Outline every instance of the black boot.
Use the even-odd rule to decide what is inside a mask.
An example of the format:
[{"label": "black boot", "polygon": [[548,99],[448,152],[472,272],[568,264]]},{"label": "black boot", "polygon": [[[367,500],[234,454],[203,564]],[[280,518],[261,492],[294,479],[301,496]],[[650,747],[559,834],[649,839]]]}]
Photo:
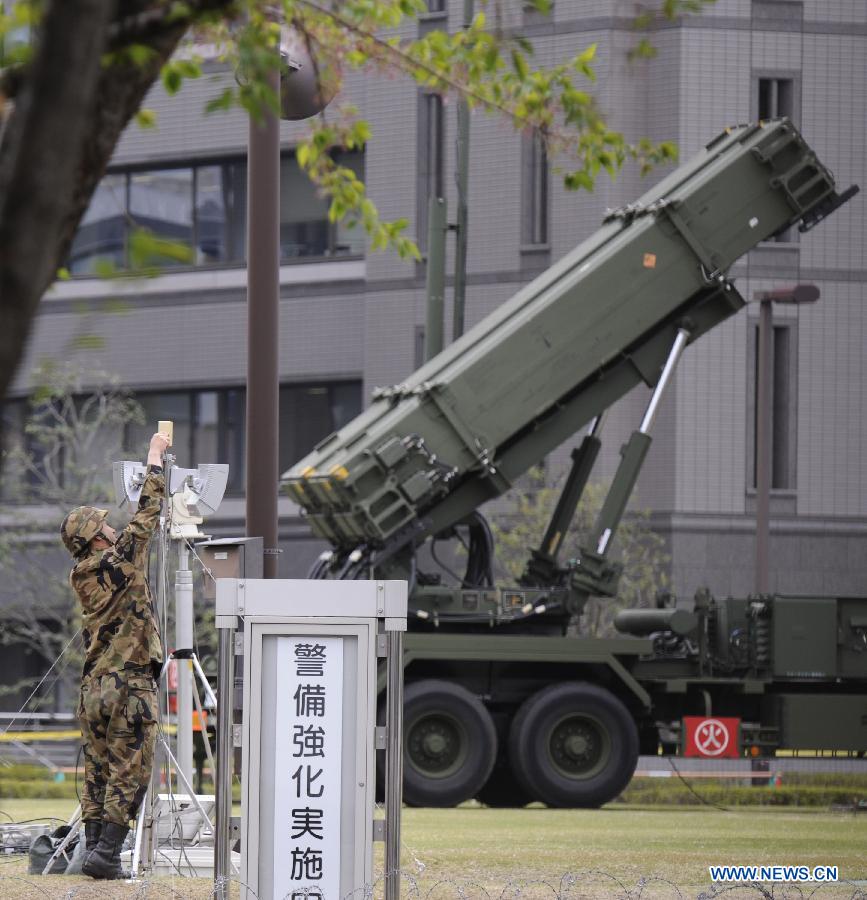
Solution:
[{"label": "black boot", "polygon": [[82,872],[96,879],[120,879],[129,878],[130,874],[121,870],[120,853],[129,830],[127,826],[105,821],[102,825],[102,829],[98,844],[88,855],[82,866]]},{"label": "black boot", "polygon": [[84,824],[85,848],[88,853],[97,846],[101,833],[103,825],[102,820],[85,820]]}]

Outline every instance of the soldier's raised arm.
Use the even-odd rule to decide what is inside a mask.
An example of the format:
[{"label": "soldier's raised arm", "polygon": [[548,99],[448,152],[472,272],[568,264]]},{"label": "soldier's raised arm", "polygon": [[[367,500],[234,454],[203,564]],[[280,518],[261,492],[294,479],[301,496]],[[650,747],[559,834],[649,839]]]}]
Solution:
[{"label": "soldier's raised arm", "polygon": [[169,436],[161,431],[151,437],[147,459],[147,474],[142,489],[136,513],[128,524],[118,536],[115,546],[115,553],[127,562],[133,562],[137,553],[146,547],[159,522],[161,503],[165,490],[165,482],[162,464],[162,456],[170,442]]}]

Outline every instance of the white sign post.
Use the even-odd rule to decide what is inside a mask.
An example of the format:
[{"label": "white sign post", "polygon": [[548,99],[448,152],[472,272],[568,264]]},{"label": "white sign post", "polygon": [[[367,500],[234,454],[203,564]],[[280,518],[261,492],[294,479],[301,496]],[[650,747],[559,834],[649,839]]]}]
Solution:
[{"label": "white sign post", "polygon": [[[235,628],[243,618],[244,675],[242,743],[241,897],[250,900],[280,900],[307,897],[340,900],[371,885],[374,829],[375,748],[384,744],[384,734],[376,735],[378,660],[386,656],[387,632],[403,632],[406,627],[407,589],[405,581],[324,581],[218,579],[217,586],[217,628]],[[400,826],[381,829],[397,842]]]}]

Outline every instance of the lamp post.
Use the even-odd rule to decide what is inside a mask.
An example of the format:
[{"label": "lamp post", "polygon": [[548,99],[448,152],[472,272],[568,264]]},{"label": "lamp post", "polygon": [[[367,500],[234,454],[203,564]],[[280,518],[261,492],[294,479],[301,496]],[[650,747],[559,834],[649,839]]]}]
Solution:
[{"label": "lamp post", "polygon": [[284,72],[276,68],[268,74],[268,85],[280,102],[280,114],[263,107],[258,120],[251,115],[248,134],[247,273],[248,295],[247,388],[246,399],[246,531],[248,536],[262,537],[264,544],[263,574],[266,579],[277,576],[279,448],[279,288],[280,254],[280,119],[301,120],[317,114],[332,100],[339,87],[339,78],[332,68],[318,63],[311,54],[312,41],[285,26],[281,31],[279,52]]},{"label": "lamp post", "polygon": [[[277,573],[278,493],[279,464],[278,451],[279,391],[278,359],[279,339],[280,189],[280,131],[278,115],[269,109],[263,109],[258,120],[251,116],[248,137],[248,206],[247,210],[248,310],[246,418],[246,531],[248,536],[262,536],[264,544],[263,572],[266,578],[275,578]],[[269,75],[269,88],[279,93],[280,75],[276,70]]]},{"label": "lamp post", "polygon": [[771,366],[773,339],[772,303],[795,305],[815,302],[821,296],[817,286],[809,284],[799,284],[795,286],[756,292],[753,299],[760,303],[760,310],[757,352],[756,466],[756,540],[755,593],[766,594],[769,588],[769,536],[771,469]]},{"label": "lamp post", "polygon": [[[248,317],[246,420],[246,469],[245,484],[247,537],[263,537],[263,577],[277,577],[279,462],[279,285],[280,263],[280,119],[301,120],[317,114],[332,100],[340,81],[329,67],[324,73],[311,54],[311,42],[290,29],[282,28],[279,50],[283,71],[275,67],[268,75],[268,86],[279,97],[280,113],[264,108],[258,121],[250,117],[248,139],[247,255]],[[220,702],[218,708],[218,768],[215,787],[217,811],[214,870],[216,900],[229,898],[232,764],[232,687],[234,664],[233,628],[220,630],[219,657],[220,681]]]}]

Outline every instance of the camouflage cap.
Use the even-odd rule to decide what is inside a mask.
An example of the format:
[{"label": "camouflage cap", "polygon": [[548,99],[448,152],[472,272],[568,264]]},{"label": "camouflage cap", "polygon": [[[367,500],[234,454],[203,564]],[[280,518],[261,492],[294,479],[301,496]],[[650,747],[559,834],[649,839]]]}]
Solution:
[{"label": "camouflage cap", "polygon": [[108,515],[108,510],[87,506],[80,506],[70,511],[61,524],[61,537],[66,547],[73,557],[77,558],[84,554],[93,538],[99,533]]}]

